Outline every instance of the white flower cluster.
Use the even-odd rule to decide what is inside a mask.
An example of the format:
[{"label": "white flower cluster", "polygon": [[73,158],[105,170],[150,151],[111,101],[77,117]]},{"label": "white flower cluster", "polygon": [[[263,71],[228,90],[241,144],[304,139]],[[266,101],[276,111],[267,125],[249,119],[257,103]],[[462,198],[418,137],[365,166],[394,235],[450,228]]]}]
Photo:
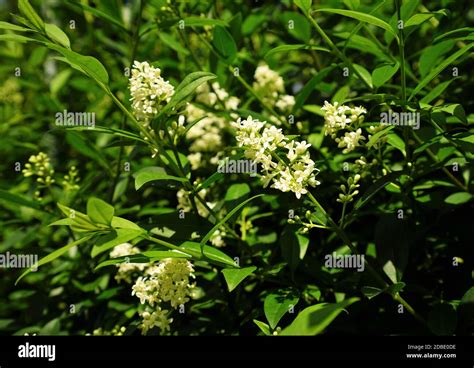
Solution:
[{"label": "white flower cluster", "polygon": [[[221,152],[225,145],[223,138],[223,132],[228,125],[226,119],[209,112],[205,111],[193,104],[188,104],[187,109],[188,122],[203,118],[197,123],[187,132],[186,137],[190,142],[190,152],[188,159],[193,170],[209,165],[216,165],[221,157]],[[215,106],[218,101],[222,101],[226,110],[232,111],[237,109],[240,101],[237,97],[231,96],[215,82],[210,85],[206,84],[200,85],[197,89],[196,101],[200,103],[211,107]]]},{"label": "white flower cluster", "polygon": [[160,105],[164,102],[168,102],[174,93],[174,88],[169,82],[164,80],[161,76],[161,70],[152,66],[147,62],[142,62],[134,61],[131,78],[129,79],[130,83],[130,89],[132,105],[135,117],[147,127],[151,120],[158,114]]},{"label": "white flower cluster", "polygon": [[163,302],[169,302],[173,308],[177,308],[182,304],[186,303],[189,299],[190,290],[193,286],[190,282],[189,278],[193,276],[194,269],[191,263],[187,260],[179,258],[167,258],[160,261],[158,265],[154,265],[148,268],[145,273],[146,277],[139,277],[136,281],[132,288],[132,294],[137,296],[142,304],[148,303],[152,307]]},{"label": "white flower cluster", "polygon": [[284,94],[285,91],[283,78],[275,71],[269,68],[268,64],[262,64],[257,67],[254,76],[254,80],[253,87],[258,94],[267,102],[272,105],[274,104],[281,112],[286,113],[291,111],[295,103],[295,99],[293,96]]},{"label": "white flower cluster", "polygon": [[192,265],[187,259],[173,258],[167,258],[160,261],[158,265],[151,265],[145,272],[146,277],[139,277],[132,287],[132,295],[136,295],[140,300],[140,304],[147,304],[147,308],[141,314],[143,320],[140,326],[144,335],[152,327],[159,327],[162,334],[169,330],[169,324],[173,321],[168,317],[170,312],[161,308],[162,303],[169,303],[174,310],[189,301],[189,297],[194,284],[190,284],[190,278],[194,277],[194,270]]},{"label": "white flower cluster", "polygon": [[170,325],[174,319],[168,318],[169,314],[169,310],[163,310],[159,307],[156,307],[152,312],[146,311],[141,312],[140,315],[142,318],[142,322],[140,326],[143,336],[150,330],[156,327],[160,329],[161,334],[164,334],[170,330]]},{"label": "white flower cluster", "polygon": [[[162,334],[170,330],[169,324],[174,320],[169,317],[170,311],[161,308],[163,303],[168,303],[175,309],[188,302],[195,285],[190,283],[190,278],[194,278],[194,271],[193,266],[187,259],[173,258],[167,258],[162,260],[158,264],[142,263],[121,263],[115,277],[118,282],[124,280],[129,283],[132,282],[131,278],[134,272],[140,271],[144,276],[138,277],[132,287],[132,295],[136,295],[140,300],[140,304],[146,304],[146,308],[139,313],[142,318],[142,322],[140,326],[143,334],[156,327],[160,328]],[[128,243],[124,243],[115,247],[110,253],[111,258],[122,257],[135,254],[140,253],[140,250]]]},{"label": "white flower cluster", "polygon": [[[148,266],[144,263],[135,263],[125,262],[116,265],[118,269],[115,279],[118,282],[124,281],[131,284],[132,280],[131,278],[134,272],[142,271]],[[122,243],[122,244],[115,246],[110,253],[111,258],[123,257],[131,255],[140,253],[140,249],[128,243]]]},{"label": "white flower cluster", "polygon": [[[339,105],[337,101],[333,105],[326,101],[322,109],[325,113],[325,135],[329,135],[338,143],[338,147],[343,148],[343,153],[348,153],[352,151],[357,147],[360,146],[360,140],[365,140],[366,138],[362,134],[361,127],[353,131],[354,126],[359,124],[363,121],[364,116],[367,112],[365,108],[361,107],[351,107],[344,105]],[[343,130],[347,130],[342,137],[337,137],[338,133]]]},{"label": "white flower cluster", "polygon": [[[262,177],[264,188],[273,180],[272,187],[285,192],[291,192],[295,193],[296,197],[300,198],[302,194],[306,194],[308,186],[314,187],[320,184],[316,179],[315,176],[318,171],[307,149],[312,146],[305,141],[299,142],[293,140],[291,141],[283,134],[281,130],[270,124],[253,119],[250,115],[246,120],[239,119],[231,125],[237,129],[236,137],[239,147],[245,147],[245,157],[250,159],[261,165],[261,168],[263,172]],[[276,153],[277,148],[286,151],[286,158],[289,163],[285,163]]]}]

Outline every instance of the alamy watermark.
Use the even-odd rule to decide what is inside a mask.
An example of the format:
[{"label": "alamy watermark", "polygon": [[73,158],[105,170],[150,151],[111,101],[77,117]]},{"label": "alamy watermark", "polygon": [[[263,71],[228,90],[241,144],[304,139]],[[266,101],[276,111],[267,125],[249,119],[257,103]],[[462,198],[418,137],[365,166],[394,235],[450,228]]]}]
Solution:
[{"label": "alamy watermark", "polygon": [[365,255],[338,255],[335,253],[332,254],[327,254],[325,257],[325,264],[324,264],[326,268],[351,269],[355,269],[359,272],[363,272],[365,268]]},{"label": "alamy watermark", "polygon": [[37,270],[38,256],[37,254],[14,254],[7,251],[5,254],[0,253],[0,268],[31,268],[33,272]]},{"label": "alamy watermark", "polygon": [[55,361],[56,353],[56,346],[50,344],[42,345],[31,344],[27,342],[26,343],[18,346],[18,358],[44,358],[49,360],[47,361]]},{"label": "alamy watermark", "polygon": [[64,111],[55,113],[55,122],[56,126],[87,126],[90,130],[95,128],[95,112],[69,112],[65,109]]},{"label": "alamy watermark", "polygon": [[222,173],[244,173],[249,174],[253,177],[256,176],[258,167],[257,168],[257,163],[251,160],[230,160],[226,159],[220,161],[217,168],[217,172]]},{"label": "alamy watermark", "polygon": [[420,127],[420,112],[395,112],[391,109],[387,112],[381,112],[380,117],[381,118],[380,123],[384,125],[409,126],[413,127],[413,129],[417,131]]}]

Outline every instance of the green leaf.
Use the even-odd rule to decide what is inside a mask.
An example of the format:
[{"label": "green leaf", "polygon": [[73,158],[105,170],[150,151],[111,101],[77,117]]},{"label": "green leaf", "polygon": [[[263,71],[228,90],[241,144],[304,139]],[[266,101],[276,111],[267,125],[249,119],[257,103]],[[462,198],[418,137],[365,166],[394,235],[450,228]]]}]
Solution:
[{"label": "green leaf", "polygon": [[450,51],[455,44],[455,40],[447,40],[431,46],[426,47],[422,52],[419,61],[419,68],[420,74],[422,78],[426,76],[431,69],[436,66],[440,59],[445,54]]},{"label": "green leaf", "polygon": [[[60,72],[54,76],[50,83],[50,90],[52,95],[55,96],[63,89],[67,82],[73,70],[69,69],[65,69]],[[81,128],[85,128],[89,130],[90,130],[89,127],[84,126]]]},{"label": "green leaf", "polygon": [[350,10],[336,9],[318,9],[313,12],[325,12],[337,14],[352,18],[358,20],[362,22],[368,23],[383,29],[392,34],[398,40],[397,32],[389,24],[382,20],[374,16],[364,13]]},{"label": "green leaf", "polygon": [[133,222],[123,218],[114,216],[111,222],[111,226],[114,228],[119,228],[137,230],[143,230],[141,227],[137,225]]},{"label": "green leaf", "polygon": [[137,141],[144,143],[148,143],[144,139],[137,135],[127,131],[116,128],[111,128],[95,125],[93,130],[85,126],[81,126],[66,128],[70,130],[84,131],[92,133],[101,133],[118,136]]},{"label": "green leaf", "polygon": [[428,92],[420,101],[420,103],[424,103],[428,104],[430,103],[444,92],[444,91],[451,83],[452,82],[458,78],[453,78],[453,79],[443,82],[439,84]]},{"label": "green leaf", "polygon": [[224,265],[227,266],[238,267],[233,259],[227,255],[223,252],[215,248],[206,245],[202,246],[201,244],[195,242],[187,241],[181,244],[180,248],[183,252],[191,255],[197,259],[203,259],[204,254],[204,260],[207,260],[220,266]]},{"label": "green leaf", "polygon": [[214,233],[217,230],[224,224],[237,212],[248,203],[253,200],[259,197],[263,196],[263,194],[261,194],[252,197],[244,201],[231,210],[228,214],[211,229],[203,238],[200,243],[201,247],[208,242],[208,241]]},{"label": "green leaf", "polygon": [[459,192],[450,195],[445,199],[445,203],[456,205],[463,204],[468,202],[473,198],[472,194],[465,192]]},{"label": "green leaf", "polygon": [[[94,231],[99,230],[91,221],[91,219],[86,215],[80,212],[65,206],[57,202],[57,205],[64,215],[73,220],[74,224],[70,227],[76,231]],[[54,223],[55,225],[58,221]]]},{"label": "green leaf", "polygon": [[289,44],[285,45],[282,45],[274,48],[270,50],[265,54],[264,58],[266,59],[270,56],[276,53],[285,52],[289,51],[300,50],[317,51],[330,52],[330,50],[326,48],[314,45],[296,44]]},{"label": "green leaf", "polygon": [[281,16],[282,21],[283,25],[290,35],[291,35],[296,39],[305,43],[309,43],[311,36],[311,26],[306,17],[297,12],[293,12],[284,12]]},{"label": "green leaf", "polygon": [[68,37],[59,27],[54,24],[46,24],[45,26],[45,30],[48,37],[53,40],[60,44],[68,49],[70,49],[70,41]]},{"label": "green leaf", "polygon": [[190,255],[173,250],[168,251],[148,251],[136,254],[109,259],[98,264],[94,269],[94,272],[104,267],[115,265],[123,263],[147,263],[163,259],[170,258],[191,258]]},{"label": "green leaf", "polygon": [[219,180],[224,177],[224,174],[219,172],[215,172],[203,182],[200,184],[198,186],[196,190],[197,193],[202,190],[207,188],[215,182]]},{"label": "green leaf", "polygon": [[398,282],[394,284],[389,286],[386,291],[387,292],[393,296],[394,296],[402,291],[406,285],[404,282]]},{"label": "green leaf", "polygon": [[96,17],[106,21],[117,26],[123,30],[127,32],[128,32],[127,28],[125,26],[122,22],[122,21],[114,17],[99,9],[90,6],[84,3],[79,2],[75,1],[69,0],[68,3],[74,6],[82,8],[84,11],[93,15]]},{"label": "green leaf", "polygon": [[229,292],[231,292],[247,277],[255,271],[258,267],[252,266],[251,267],[239,268],[240,269],[232,268],[226,268],[222,270],[225,279],[228,287]]},{"label": "green leaf", "polygon": [[18,7],[20,14],[30,21],[35,28],[40,31],[44,30],[45,26],[43,21],[28,1],[29,0],[18,0]]},{"label": "green leaf", "polygon": [[293,308],[295,307],[299,300],[299,296],[290,289],[279,289],[267,295],[264,302],[264,312],[268,322],[269,322],[271,328],[275,329],[282,317]]},{"label": "green leaf", "polygon": [[109,77],[107,71],[103,65],[95,58],[90,56],[85,56],[57,45],[49,43],[45,43],[47,47],[52,49],[60,53],[64,56],[68,63],[76,69],[82,72],[101,84],[107,85],[109,81]]},{"label": "green leaf", "polygon": [[361,288],[362,293],[370,300],[371,299],[384,292],[383,291],[383,290],[379,288],[367,286],[365,286]]},{"label": "green leaf", "polygon": [[202,84],[208,81],[216,78],[216,75],[206,72],[193,72],[186,76],[176,89],[174,94],[166,106],[163,108],[158,116],[158,118],[182,102],[187,98]]},{"label": "green leaf", "polygon": [[437,11],[433,13],[421,13],[415,14],[412,16],[405,22],[403,27],[405,35],[405,39],[420,25],[436,15],[442,15],[446,16],[446,10],[442,9]]},{"label": "green leaf", "polygon": [[223,27],[219,26],[214,28],[213,37],[213,42],[212,40],[213,45],[221,56],[222,56],[230,62],[234,62],[233,61],[237,55],[237,46],[231,34]]},{"label": "green leaf", "polygon": [[90,239],[94,235],[88,235],[75,241],[51,253],[40,260],[34,265],[23,273],[15,282],[15,285],[23,278],[31,272],[43,265],[47,264],[47,263],[51,262],[62,255],[70,249]]},{"label": "green leaf", "polygon": [[309,244],[309,238],[304,235],[300,234],[296,231],[295,226],[287,225],[283,231],[280,238],[280,245],[283,257],[288,263],[291,269],[295,270],[298,265],[305,255]]},{"label": "green leaf", "polygon": [[147,167],[140,170],[134,174],[135,182],[135,190],[139,190],[143,185],[152,181],[169,180],[180,182],[186,182],[188,179],[169,175],[167,174],[164,168],[160,167]]},{"label": "green leaf", "polygon": [[114,207],[99,198],[91,197],[87,203],[87,214],[92,221],[96,223],[107,225],[111,225],[111,222],[115,212]]},{"label": "green leaf", "polygon": [[399,67],[399,63],[398,62],[394,64],[385,64],[377,67],[372,73],[372,79],[374,86],[378,88],[391,79],[394,74],[398,71]]},{"label": "green leaf", "polygon": [[145,233],[144,230],[128,229],[120,229],[120,228],[108,234],[97,239],[96,243],[93,247],[91,253],[91,257],[93,258],[102,253],[120,244],[123,244],[143,235]]},{"label": "green leaf", "polygon": [[380,215],[381,216],[375,227],[375,239],[377,259],[383,267],[384,271],[394,284],[400,281],[408,263],[410,248],[415,238],[413,224],[408,221],[398,217],[398,213]]},{"label": "green leaf", "polygon": [[404,156],[406,156],[406,152],[405,143],[396,133],[392,132],[391,132],[387,134],[387,143],[402,152]]},{"label": "green leaf", "polygon": [[388,126],[382,130],[379,131],[371,136],[366,146],[368,148],[370,148],[375,144],[381,139],[385,137],[391,130],[395,128],[395,126],[394,125],[390,125]]},{"label": "green leaf", "polygon": [[362,66],[358,64],[353,64],[354,68],[356,69],[363,79],[367,84],[370,88],[373,88],[372,76],[371,75],[367,69]]},{"label": "green leaf", "polygon": [[17,25],[2,21],[0,21],[0,29],[12,30],[15,31],[22,32],[29,31],[29,29],[24,27],[19,26]]},{"label": "green leaf", "polygon": [[408,100],[410,100],[419,92],[426,86],[439,74],[447,67],[473,47],[474,47],[474,43],[465,46],[460,49],[449,57],[445,59],[434,68],[431,71],[417,86],[412,92]]},{"label": "green leaf", "polygon": [[0,40],[11,41],[17,42],[24,43],[32,41],[36,41],[34,39],[20,35],[15,34],[11,33],[13,34],[1,34],[0,36]]},{"label": "green leaf", "polygon": [[294,0],[294,4],[300,8],[305,14],[309,12],[311,9],[312,4],[312,0]]},{"label": "green leaf", "polygon": [[259,29],[262,24],[268,20],[268,19],[267,15],[263,14],[251,14],[247,16],[242,25],[242,34],[246,36],[248,36],[255,32],[258,28]]},{"label": "green leaf", "polygon": [[270,336],[272,335],[269,327],[266,323],[254,319],[253,321],[266,336]]},{"label": "green leaf", "polygon": [[198,17],[189,17],[184,19],[184,22],[185,26],[214,26],[227,27],[228,23],[224,21],[217,19],[206,18]]},{"label": "green leaf", "polygon": [[345,300],[339,303],[320,303],[306,308],[301,312],[298,315],[292,323],[279,334],[281,335],[302,335],[306,336],[317,335],[324,331],[324,330],[345,308],[359,300],[359,298],[350,298],[352,299]]},{"label": "green leaf", "polygon": [[354,210],[361,208],[365,204],[379,191],[385,187],[385,186],[394,181],[401,175],[405,172],[402,171],[398,171],[396,172],[392,172],[377,180],[368,188],[366,192],[362,195],[354,206]]},{"label": "green leaf", "polygon": [[232,184],[228,189],[225,195],[224,200],[226,202],[226,207],[228,207],[232,208],[236,205],[243,200],[247,199],[251,191],[249,185],[245,183],[238,183],[236,184]]}]

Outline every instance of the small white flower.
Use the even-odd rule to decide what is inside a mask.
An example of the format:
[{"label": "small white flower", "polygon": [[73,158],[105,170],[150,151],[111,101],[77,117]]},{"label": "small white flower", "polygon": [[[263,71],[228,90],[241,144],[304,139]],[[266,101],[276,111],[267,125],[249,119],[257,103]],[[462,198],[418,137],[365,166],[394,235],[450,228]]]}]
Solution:
[{"label": "small white flower", "polygon": [[351,132],[346,132],[343,138],[338,138],[337,137],[336,142],[338,142],[338,147],[342,148],[345,147],[343,151],[341,152],[345,153],[348,153],[352,151],[357,147],[360,146],[359,140],[365,140],[365,137],[361,135],[362,133],[361,128],[360,128],[355,131]]}]

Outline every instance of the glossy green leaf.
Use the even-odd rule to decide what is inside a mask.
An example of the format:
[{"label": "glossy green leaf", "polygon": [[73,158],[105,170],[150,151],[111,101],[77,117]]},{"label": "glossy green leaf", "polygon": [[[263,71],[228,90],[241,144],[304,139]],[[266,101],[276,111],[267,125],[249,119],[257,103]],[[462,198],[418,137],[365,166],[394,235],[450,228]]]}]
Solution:
[{"label": "glossy green leaf", "polygon": [[49,23],[45,24],[45,31],[48,37],[58,43],[62,46],[68,49],[70,49],[70,41],[68,37],[59,27],[54,24],[47,24]]},{"label": "glossy green leaf", "polygon": [[87,214],[92,221],[99,224],[110,225],[115,212],[114,207],[110,205],[104,201],[98,198],[90,197],[87,203]]},{"label": "glossy green leaf", "polygon": [[282,317],[287,313],[291,311],[295,307],[299,300],[299,296],[290,289],[280,289],[273,292],[269,293],[265,299],[264,304],[264,312],[268,322],[269,322],[271,328],[275,329]]},{"label": "glossy green leaf", "polygon": [[359,300],[359,298],[351,298],[338,303],[320,303],[306,308],[301,312],[298,315],[292,323],[279,334],[281,335],[301,335],[308,336],[317,335],[323,332],[330,324],[345,308]]},{"label": "glossy green leaf", "polygon": [[222,270],[225,279],[228,287],[228,291],[231,292],[246,278],[254,272],[258,268],[254,266],[249,267],[241,268],[227,268]]},{"label": "glossy green leaf", "polygon": [[237,46],[231,34],[223,27],[219,26],[214,28],[213,39],[212,43],[220,55],[231,62],[234,60],[237,54]]},{"label": "glossy green leaf", "polygon": [[372,15],[356,11],[339,9],[318,9],[313,11],[314,13],[319,12],[325,12],[337,14],[348,17],[358,20],[362,22],[368,23],[383,29],[390,33],[398,39],[397,33],[395,29],[383,20]]},{"label": "glossy green leaf", "polygon": [[445,199],[445,203],[451,204],[454,205],[458,205],[466,203],[470,201],[473,197],[473,195],[469,193],[465,192],[457,192],[459,193],[454,193],[450,195]]},{"label": "glossy green leaf", "polygon": [[439,74],[446,68],[463,55],[467,52],[474,46],[474,42],[470,44],[465,46],[460,49],[449,57],[445,59],[434,68],[433,68],[429,74],[425,77],[421,81],[412,92],[408,100],[410,100],[418,93],[424,88]]},{"label": "glossy green leaf", "polygon": [[[234,260],[223,252],[217,249],[210,246],[205,245],[202,247],[199,243],[188,241],[181,244],[180,248],[184,252],[191,255],[197,259],[202,259],[212,261],[209,263],[215,263],[220,266],[226,266],[237,267],[237,266]],[[204,256],[205,258],[201,257]]]},{"label": "glossy green leaf", "polygon": [[18,0],[18,8],[19,10],[21,15],[22,15],[31,22],[31,23],[36,29],[41,31],[44,30],[45,26],[43,21],[31,5],[28,0]]},{"label": "glossy green leaf", "polygon": [[399,68],[399,64],[398,62],[394,64],[387,64],[377,67],[372,73],[372,77],[373,85],[378,88],[378,87],[382,86],[393,77],[398,70]]},{"label": "glossy green leaf", "polygon": [[15,285],[23,278],[30,273],[41,266],[51,262],[65,253],[70,249],[78,245],[83,243],[92,238],[93,235],[88,235],[69,244],[54,251],[40,260],[34,265],[27,270],[15,281]]},{"label": "glossy green leaf", "polygon": [[259,321],[254,319],[253,321],[264,334],[264,335],[269,336],[271,336],[272,335],[269,327],[268,324],[264,323],[265,322]]},{"label": "glossy green leaf", "polygon": [[165,170],[161,167],[148,167],[141,170],[134,174],[135,182],[135,189],[138,190],[144,185],[150,182],[155,181],[168,180],[180,182],[186,182],[187,180],[186,178],[176,177],[177,176],[168,175]]},{"label": "glossy green leaf", "polygon": [[144,234],[144,230],[128,229],[119,228],[114,231],[108,234],[97,239],[92,249],[91,253],[91,257],[95,257],[100,254],[116,246],[121,244],[126,243],[139,237]]}]

